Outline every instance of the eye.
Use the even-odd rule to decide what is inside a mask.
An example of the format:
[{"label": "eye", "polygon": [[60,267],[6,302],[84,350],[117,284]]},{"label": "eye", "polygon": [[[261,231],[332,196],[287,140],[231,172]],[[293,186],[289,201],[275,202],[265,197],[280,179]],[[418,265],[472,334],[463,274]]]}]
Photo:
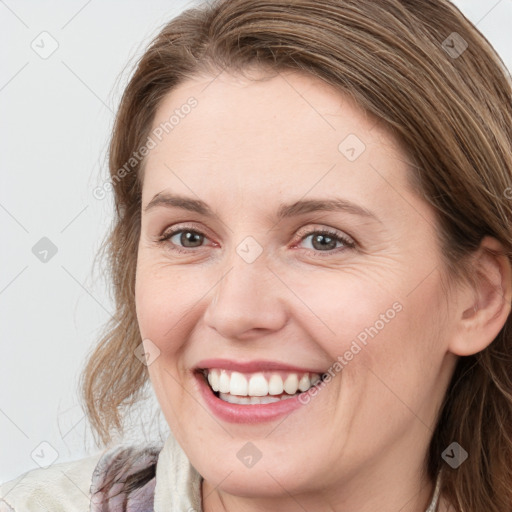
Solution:
[{"label": "eye", "polygon": [[[311,237],[311,249],[316,253],[323,253],[327,256],[340,251],[357,247],[356,243],[350,238],[336,231],[323,228],[325,229],[310,230],[303,234],[299,234],[300,238],[299,242],[303,242],[307,240]],[[157,239],[157,243],[167,245],[169,249],[181,253],[189,253],[194,249],[201,247],[204,241],[208,239],[205,234],[198,230],[181,226],[168,230]]]},{"label": "eye", "polygon": [[[340,250],[345,250],[348,248],[355,248],[356,244],[352,239],[337,232],[327,229],[321,229],[319,230],[309,231],[301,237],[300,242],[303,242],[311,237],[311,247],[316,252],[327,253],[326,256]],[[343,245],[340,248],[338,244]]]},{"label": "eye", "polygon": [[170,242],[170,249],[182,253],[187,253],[192,249],[200,247],[206,238],[206,235],[198,230],[184,227],[172,229],[167,231],[157,239],[157,243],[165,243]]}]

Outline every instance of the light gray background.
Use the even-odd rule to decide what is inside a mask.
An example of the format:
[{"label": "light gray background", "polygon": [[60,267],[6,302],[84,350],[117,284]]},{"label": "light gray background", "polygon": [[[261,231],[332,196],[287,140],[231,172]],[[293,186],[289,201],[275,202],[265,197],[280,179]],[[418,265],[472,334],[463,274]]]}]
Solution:
[{"label": "light gray background", "polygon": [[[195,2],[154,0],[150,2],[81,0],[44,2],[0,0],[0,30],[3,48],[0,77],[1,161],[0,214],[2,245],[0,281],[1,366],[0,373],[0,482],[8,480],[40,464],[73,460],[97,451],[77,398],[77,378],[86,356],[113,307],[104,282],[91,274],[94,256],[109,225],[112,205],[110,196],[100,201],[93,196],[93,190],[106,179],[106,151],[115,109],[133,64],[166,21]],[[454,2],[486,36],[512,70],[512,0],[461,0]],[[156,400],[151,395],[147,405],[139,414],[156,428],[129,433],[127,440],[153,439],[167,427],[161,416],[147,416],[155,410]],[[46,262],[39,261],[31,249],[43,237],[49,238],[59,251]],[[49,58],[42,59],[30,45],[38,46],[40,52],[50,49],[52,42],[49,36],[39,36],[45,30],[59,45]]]}]

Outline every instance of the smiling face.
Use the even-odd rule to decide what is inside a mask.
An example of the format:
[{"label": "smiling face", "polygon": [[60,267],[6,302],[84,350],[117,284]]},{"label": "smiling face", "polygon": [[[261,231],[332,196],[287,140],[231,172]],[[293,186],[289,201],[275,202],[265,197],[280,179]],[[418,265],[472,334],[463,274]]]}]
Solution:
[{"label": "smiling face", "polygon": [[[187,81],[172,91],[161,104],[153,124],[153,130],[176,115],[172,128],[148,154],[143,182],[142,215],[136,283],[136,307],[141,334],[150,352],[155,345],[161,353],[148,368],[152,385],[169,426],[193,464],[216,494],[269,498],[301,493],[304,503],[318,491],[327,503],[342,494],[349,504],[368,504],[389,492],[389,505],[424,504],[432,489],[418,486],[436,415],[456,361],[448,351],[450,308],[441,279],[442,264],[433,210],[409,189],[407,156],[394,139],[345,96],[312,77],[289,72],[258,82],[222,74],[212,81],[212,76]],[[194,108],[182,108],[192,96],[198,101]]]}]

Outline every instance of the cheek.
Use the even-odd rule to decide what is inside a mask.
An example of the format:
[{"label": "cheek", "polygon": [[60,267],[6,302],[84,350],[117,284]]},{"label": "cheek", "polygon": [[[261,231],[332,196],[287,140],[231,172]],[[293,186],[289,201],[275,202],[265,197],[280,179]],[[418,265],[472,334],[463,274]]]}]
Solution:
[{"label": "cheek", "polygon": [[198,299],[205,294],[205,285],[200,283],[197,272],[195,278],[187,273],[164,264],[147,264],[143,261],[138,265],[135,292],[135,298],[137,318],[142,339],[149,338],[163,352],[174,352],[178,347],[172,341],[179,342],[180,336],[176,334],[183,329],[189,315],[193,316],[194,307],[197,306]]},{"label": "cheek", "polygon": [[362,333],[367,334],[366,342],[361,352],[365,354],[366,360],[362,360],[378,378],[374,383],[379,387],[387,385],[398,393],[408,404],[426,397],[430,386],[434,385],[438,369],[445,352],[442,340],[446,325],[440,318],[440,313],[444,312],[445,304],[437,273],[432,273],[419,287],[412,291],[405,289],[396,293],[394,297],[394,307],[386,311],[379,312],[384,314],[381,321],[374,319],[371,326],[366,326]]},{"label": "cheek", "polygon": [[371,273],[363,274],[358,271],[351,272],[348,268],[337,272],[311,273],[310,277],[296,276],[294,290],[297,296],[304,299],[304,314],[295,314],[294,320],[302,323],[302,328],[321,344],[334,360],[350,348],[352,342],[357,340],[361,346],[377,334],[379,335],[387,330],[389,324],[393,323],[403,308],[396,283],[391,282],[383,286]]},{"label": "cheek", "polygon": [[332,362],[333,372],[338,373],[343,370],[345,378],[356,385],[361,376],[370,369],[379,375],[386,375],[387,381],[403,385],[406,378],[421,379],[442,355],[442,344],[437,343],[444,328],[438,316],[445,306],[438,272],[433,273],[414,289],[415,273],[398,275],[390,273],[387,280],[377,279],[371,272],[365,275],[345,269],[343,275],[327,274],[298,280],[294,289],[299,297],[307,298],[305,314],[294,314],[295,321],[302,322],[302,329],[310,334],[329,356]]}]

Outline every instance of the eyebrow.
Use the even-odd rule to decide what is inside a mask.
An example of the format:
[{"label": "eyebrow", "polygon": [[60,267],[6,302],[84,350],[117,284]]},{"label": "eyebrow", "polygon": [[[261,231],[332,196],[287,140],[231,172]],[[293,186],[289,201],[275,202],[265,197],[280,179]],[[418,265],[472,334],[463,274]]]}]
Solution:
[{"label": "eyebrow", "polygon": [[[288,204],[281,204],[277,210],[276,217],[278,221],[288,218],[318,211],[341,211],[366,218],[381,222],[375,213],[364,207],[342,198],[333,198],[329,199],[313,199],[301,200]],[[145,208],[144,211],[146,212],[157,207],[178,208],[197,213],[207,217],[216,217],[215,213],[205,202],[201,200],[179,195],[162,192],[155,195]]]}]

